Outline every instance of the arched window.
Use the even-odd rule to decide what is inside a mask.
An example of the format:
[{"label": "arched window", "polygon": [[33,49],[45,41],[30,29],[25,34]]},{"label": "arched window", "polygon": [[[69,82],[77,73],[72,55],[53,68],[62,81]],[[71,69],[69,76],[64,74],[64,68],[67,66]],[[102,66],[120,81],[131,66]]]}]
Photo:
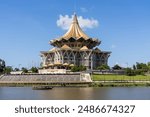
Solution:
[{"label": "arched window", "polygon": [[69,57],[69,58],[71,61],[74,60],[74,56],[72,52]]},{"label": "arched window", "polygon": [[64,60],[68,60],[68,56],[66,52],[64,55]]}]

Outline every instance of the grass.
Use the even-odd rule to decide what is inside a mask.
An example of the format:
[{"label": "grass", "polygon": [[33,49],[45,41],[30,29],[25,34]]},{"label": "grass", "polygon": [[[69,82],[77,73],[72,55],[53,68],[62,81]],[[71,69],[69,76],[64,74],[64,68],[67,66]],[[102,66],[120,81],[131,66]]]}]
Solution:
[{"label": "grass", "polygon": [[150,76],[139,75],[133,76],[119,75],[108,75],[102,74],[104,75],[97,74],[93,74],[92,77],[94,81],[111,81],[109,80],[118,81],[116,80],[121,81],[127,80],[132,81],[136,80],[141,81],[139,80],[144,81],[142,80],[146,81],[149,81],[150,80]]}]

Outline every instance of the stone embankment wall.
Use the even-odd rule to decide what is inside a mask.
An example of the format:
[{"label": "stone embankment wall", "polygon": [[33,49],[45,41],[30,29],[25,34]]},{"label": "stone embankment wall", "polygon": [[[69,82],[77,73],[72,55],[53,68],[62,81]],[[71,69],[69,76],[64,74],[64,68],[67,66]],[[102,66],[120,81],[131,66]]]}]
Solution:
[{"label": "stone embankment wall", "polygon": [[92,82],[89,76],[87,78],[87,73],[84,78],[84,75],[82,75],[82,78],[80,74],[23,74],[19,75],[19,74],[17,75],[5,75],[0,78],[0,83],[77,83]]}]

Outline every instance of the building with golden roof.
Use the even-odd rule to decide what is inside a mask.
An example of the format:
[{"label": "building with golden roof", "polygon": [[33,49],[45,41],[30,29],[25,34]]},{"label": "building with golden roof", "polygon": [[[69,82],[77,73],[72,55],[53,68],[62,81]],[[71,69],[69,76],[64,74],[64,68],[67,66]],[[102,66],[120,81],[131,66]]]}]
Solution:
[{"label": "building with golden roof", "polygon": [[106,51],[102,51],[98,48],[96,46],[100,45],[101,41],[95,38],[92,38],[85,34],[80,27],[78,21],[76,14],[74,14],[73,20],[68,31],[62,36],[59,38],[54,39],[49,42],[49,43],[55,47],[48,51],[41,51],[42,63],[42,67],[46,69],[68,69],[76,65],[77,66],[83,65],[84,66],[88,69],[95,69],[99,66],[103,64],[107,64],[108,60],[109,57],[111,52]]}]

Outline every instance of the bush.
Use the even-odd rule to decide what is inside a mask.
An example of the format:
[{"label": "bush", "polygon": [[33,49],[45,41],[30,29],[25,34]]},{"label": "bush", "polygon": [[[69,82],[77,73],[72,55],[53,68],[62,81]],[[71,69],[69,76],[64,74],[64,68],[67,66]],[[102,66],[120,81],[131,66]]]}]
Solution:
[{"label": "bush", "polygon": [[86,67],[82,65],[79,66],[79,71],[85,71],[86,69]]},{"label": "bush", "polygon": [[110,68],[108,65],[104,64],[100,65],[102,66],[97,67],[98,70],[109,70]]},{"label": "bush", "polygon": [[144,70],[140,69],[136,69],[138,70],[135,70],[136,75],[143,75],[144,74]]},{"label": "bush", "polygon": [[125,71],[126,75],[129,76],[135,76],[136,75],[135,71],[130,68],[126,68]]},{"label": "bush", "polygon": [[71,71],[74,72],[80,71],[79,70],[77,66],[73,66],[72,68],[71,66]]},{"label": "bush", "polygon": [[72,72],[85,71],[86,69],[86,67],[81,65],[82,66],[73,66],[71,69]]}]

